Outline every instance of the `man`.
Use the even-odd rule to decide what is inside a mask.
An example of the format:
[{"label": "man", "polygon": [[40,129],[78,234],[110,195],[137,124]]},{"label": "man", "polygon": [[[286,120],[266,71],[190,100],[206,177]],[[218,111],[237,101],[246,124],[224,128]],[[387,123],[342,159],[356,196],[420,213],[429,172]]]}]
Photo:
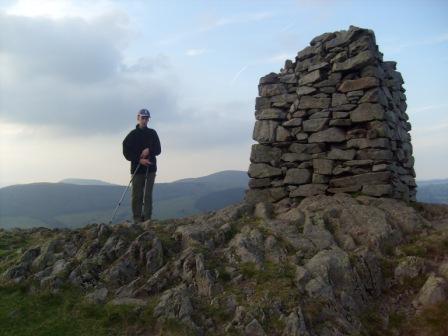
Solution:
[{"label": "man", "polygon": [[[152,213],[152,194],[157,168],[156,156],[161,153],[161,147],[158,135],[155,130],[147,127],[151,113],[146,109],[142,109],[138,112],[137,119],[138,123],[135,129],[130,132],[123,141],[123,154],[128,161],[131,161],[131,175],[135,173],[132,183],[132,205],[133,219],[135,223],[151,219]],[[144,208],[142,214],[143,200],[144,202]],[[144,190],[146,184],[146,191]]]}]

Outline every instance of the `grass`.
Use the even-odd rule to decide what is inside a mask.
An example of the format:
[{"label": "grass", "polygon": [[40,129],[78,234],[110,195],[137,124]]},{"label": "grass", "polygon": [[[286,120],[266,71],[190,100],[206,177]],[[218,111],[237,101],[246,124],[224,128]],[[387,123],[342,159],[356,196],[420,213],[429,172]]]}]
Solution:
[{"label": "grass", "polygon": [[433,306],[429,307],[422,311],[419,315],[412,319],[412,323],[406,323],[405,327],[401,330],[403,335],[415,336],[419,335],[424,336],[443,336],[448,335],[448,302],[445,301]]},{"label": "grass", "polygon": [[0,288],[0,336],[7,336],[31,335],[36,336],[43,335],[47,336],[56,335],[125,335],[138,328],[154,326],[152,315],[153,304],[140,311],[133,306],[93,305],[80,300],[81,294],[79,290],[72,288],[64,288],[60,293],[56,294],[45,292],[34,294],[29,294],[24,286],[9,286]]},{"label": "grass", "polygon": [[2,231],[0,234],[0,274],[4,272],[9,266],[18,260],[22,253],[21,252],[30,245],[31,242],[29,237],[22,234],[9,232],[10,231]]},{"label": "grass", "polygon": [[435,259],[442,258],[448,254],[448,236],[445,234],[441,234],[437,233],[426,237],[422,237],[417,235],[411,238],[409,242],[399,247],[399,251],[403,254],[407,256],[416,256],[426,258]]}]

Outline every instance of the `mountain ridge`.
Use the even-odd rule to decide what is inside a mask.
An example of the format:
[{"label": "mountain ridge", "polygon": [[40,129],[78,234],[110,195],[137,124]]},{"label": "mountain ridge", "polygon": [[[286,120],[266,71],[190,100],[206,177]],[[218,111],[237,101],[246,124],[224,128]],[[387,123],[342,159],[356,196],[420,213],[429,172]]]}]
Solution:
[{"label": "mountain ridge", "polygon": [[[6,228],[17,227],[34,227],[38,226],[53,227],[77,227],[94,222],[107,222],[125,187],[118,185],[85,185],[61,183],[37,182],[39,183],[23,184],[0,188],[0,227]],[[230,170],[216,173],[197,178],[180,179],[169,183],[156,183],[154,190],[154,217],[159,219],[176,218],[215,210],[242,201],[249,179],[245,171]],[[430,183],[426,181],[422,186],[418,181],[417,201],[431,203],[448,203],[448,184],[444,184],[444,180],[437,179]],[[117,215],[117,222],[131,217],[130,210],[130,191],[124,200]]]}]

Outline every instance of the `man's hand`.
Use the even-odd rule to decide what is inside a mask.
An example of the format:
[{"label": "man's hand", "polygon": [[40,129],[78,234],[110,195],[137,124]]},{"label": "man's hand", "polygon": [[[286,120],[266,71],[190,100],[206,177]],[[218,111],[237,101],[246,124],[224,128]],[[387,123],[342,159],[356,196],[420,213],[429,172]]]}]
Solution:
[{"label": "man's hand", "polygon": [[143,158],[139,160],[139,163],[144,166],[148,166],[152,163],[147,159],[143,159]]},{"label": "man's hand", "polygon": [[148,158],[150,153],[149,148],[145,148],[142,152],[140,156],[140,158]]}]

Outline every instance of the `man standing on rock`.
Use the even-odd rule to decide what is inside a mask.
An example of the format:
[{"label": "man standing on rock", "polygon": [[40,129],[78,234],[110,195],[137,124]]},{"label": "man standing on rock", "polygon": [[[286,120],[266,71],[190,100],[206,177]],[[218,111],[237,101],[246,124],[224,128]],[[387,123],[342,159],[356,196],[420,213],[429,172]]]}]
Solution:
[{"label": "man standing on rock", "polygon": [[[131,161],[131,175],[136,174],[132,180],[132,210],[134,223],[138,223],[147,220],[151,219],[152,213],[152,194],[157,168],[156,156],[161,153],[161,146],[157,132],[153,129],[147,127],[151,113],[146,109],[142,109],[138,112],[137,119],[138,123],[135,128],[127,135],[123,142],[123,154],[128,161]],[[144,207],[142,212],[143,203]]]}]

